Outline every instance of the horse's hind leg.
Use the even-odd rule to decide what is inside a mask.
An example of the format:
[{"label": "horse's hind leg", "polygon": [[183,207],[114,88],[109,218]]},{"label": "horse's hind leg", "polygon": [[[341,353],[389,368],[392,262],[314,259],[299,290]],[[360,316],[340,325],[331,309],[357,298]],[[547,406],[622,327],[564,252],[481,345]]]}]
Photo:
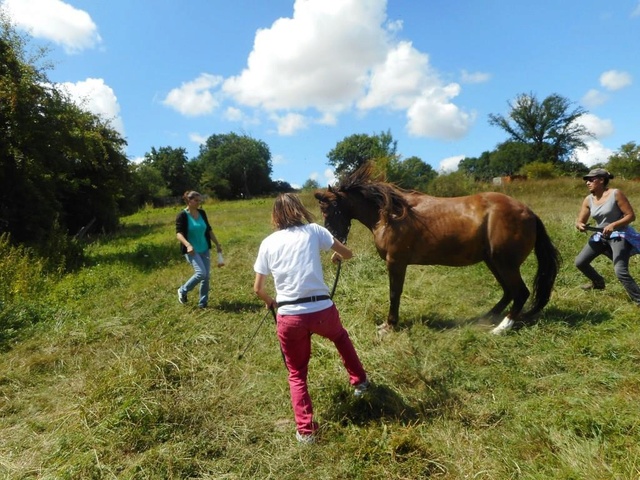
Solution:
[{"label": "horse's hind leg", "polygon": [[485,262],[487,266],[494,276],[500,285],[503,291],[503,295],[499,301],[489,311],[485,316],[490,317],[496,317],[502,314],[513,298],[506,285],[500,275],[500,271],[490,262]]},{"label": "horse's hind leg", "polygon": [[513,325],[520,314],[530,294],[530,293],[519,272],[519,267],[509,266],[496,266],[495,271],[490,267],[496,277],[503,288],[505,293],[502,298],[494,308],[495,309],[502,307],[501,312],[506,305],[502,306],[501,303],[507,298],[513,298],[512,306],[507,314],[497,327],[491,331],[495,334],[501,334],[512,328]]}]

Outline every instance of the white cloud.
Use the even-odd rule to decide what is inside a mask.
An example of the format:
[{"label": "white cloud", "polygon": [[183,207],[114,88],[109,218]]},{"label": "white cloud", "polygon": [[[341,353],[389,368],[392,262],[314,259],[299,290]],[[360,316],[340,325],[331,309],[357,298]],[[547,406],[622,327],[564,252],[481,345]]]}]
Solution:
[{"label": "white cloud", "polygon": [[270,117],[277,123],[277,128],[279,135],[288,136],[292,135],[298,131],[307,128],[309,124],[309,120],[301,114],[293,113],[288,113],[282,116],[274,115]]},{"label": "white cloud", "polygon": [[484,72],[469,72],[465,70],[462,70],[461,75],[461,81],[464,83],[472,84],[485,83],[491,79],[491,74]]},{"label": "white cloud", "polygon": [[586,142],[588,148],[585,151],[584,149],[576,150],[575,154],[578,161],[589,167],[597,163],[605,163],[614,152],[613,150],[606,148],[603,144],[596,140],[592,140]]},{"label": "white cloud", "polygon": [[371,109],[383,106],[388,106],[395,109],[405,109],[411,106],[420,95],[423,90],[431,88],[436,89],[442,86],[435,73],[429,71],[429,60],[428,55],[419,52],[413,48],[411,42],[401,42],[393,49],[388,51],[385,61],[373,67],[368,94],[358,102],[358,107],[364,110]]},{"label": "white cloud", "polygon": [[635,8],[632,12],[631,16],[634,17],[640,16],[640,1],[639,1]]},{"label": "white cloud", "polygon": [[332,126],[337,124],[337,118],[335,114],[329,112],[325,112],[322,116],[322,117],[316,120],[316,123],[322,125],[327,125]]},{"label": "white cloud", "polygon": [[628,86],[632,84],[632,78],[630,74],[626,72],[614,70],[610,70],[601,74],[600,79],[600,84],[605,88],[611,91],[619,90]]},{"label": "white cloud", "polygon": [[55,85],[61,90],[67,93],[73,102],[81,108],[99,116],[104,120],[109,121],[114,129],[124,136],[124,125],[120,115],[120,106],[116,96],[112,88],[105,84],[103,79],[90,78],[74,83],[66,82]]},{"label": "white cloud", "polygon": [[373,67],[369,90],[366,96],[359,101],[358,107],[364,110],[382,107],[406,111],[408,132],[415,136],[448,139],[460,138],[466,134],[473,120],[473,116],[461,110],[450,101],[460,93],[460,86],[454,83],[444,84],[436,73],[429,65],[429,56],[414,49],[410,42],[399,42],[395,48],[389,50],[385,62]]},{"label": "white cloud", "polygon": [[608,95],[596,89],[591,89],[582,97],[582,102],[586,107],[591,108],[599,106],[605,103],[609,99]]},{"label": "white cloud", "polygon": [[444,159],[440,161],[438,171],[444,173],[448,173],[456,171],[458,167],[460,161],[466,157],[463,155],[456,156],[450,157]]},{"label": "white cloud", "polygon": [[614,133],[614,129],[613,122],[608,119],[602,119],[592,114],[584,114],[579,118],[578,122],[582,125],[586,127],[590,132],[594,134],[595,138],[600,139],[610,136]]},{"label": "white cloud", "polygon": [[224,116],[227,120],[235,122],[239,122],[243,120],[245,117],[243,113],[240,109],[233,107],[228,107],[225,111]]},{"label": "white cloud", "polygon": [[189,136],[189,140],[199,145],[203,145],[206,141],[208,137],[197,133],[190,133]]},{"label": "white cloud", "polygon": [[[291,135],[313,122],[317,124],[334,125],[341,114],[358,108],[362,113],[381,108],[406,112],[407,128],[412,135],[454,140],[465,135],[474,119],[474,115],[465,112],[451,102],[461,92],[458,84],[446,84],[429,64],[429,56],[415,49],[410,42],[395,41],[394,36],[402,27],[402,22],[389,21],[386,16],[387,0],[295,0],[293,17],[277,19],[270,27],[258,31],[245,69],[238,75],[226,79],[221,87],[223,93],[239,105],[254,108],[267,113],[281,135]],[[483,81],[487,78],[484,74],[467,75],[468,80]]]},{"label": "white cloud", "polygon": [[368,71],[371,65],[384,59],[386,50],[387,34],[382,25],[385,19],[385,0],[372,0],[365,2],[354,0],[296,0],[292,18],[281,18],[274,22],[270,28],[259,30],[255,37],[253,50],[249,55],[247,68],[238,76],[230,78],[225,82],[224,90],[233,96],[239,103],[268,110],[314,108],[319,110],[347,108],[361,93],[366,84]]},{"label": "white cloud", "polygon": [[335,185],[337,182],[337,178],[334,171],[331,169],[326,169],[324,172],[324,177],[326,181],[327,185]]},{"label": "white cloud", "polygon": [[185,82],[178,88],[172,89],[162,103],[168,106],[187,116],[196,116],[208,114],[219,106],[219,102],[215,94],[214,89],[222,83],[222,77],[204,73],[196,79],[190,82]]},{"label": "white cloud", "polygon": [[283,155],[279,154],[274,154],[272,157],[272,161],[274,165],[285,165],[288,163]]},{"label": "white cloud", "polygon": [[76,53],[85,49],[92,48],[101,43],[101,39],[97,27],[87,12],[77,9],[65,2],[58,0],[4,0],[2,7],[16,26],[23,29],[33,36],[61,45],[67,53]]},{"label": "white cloud", "polygon": [[464,113],[455,105],[448,100],[458,95],[459,87],[453,83],[436,95],[426,95],[416,100],[407,113],[409,119],[408,128],[410,134],[416,136],[424,136],[450,140],[461,138],[466,134],[475,119],[475,113]]}]

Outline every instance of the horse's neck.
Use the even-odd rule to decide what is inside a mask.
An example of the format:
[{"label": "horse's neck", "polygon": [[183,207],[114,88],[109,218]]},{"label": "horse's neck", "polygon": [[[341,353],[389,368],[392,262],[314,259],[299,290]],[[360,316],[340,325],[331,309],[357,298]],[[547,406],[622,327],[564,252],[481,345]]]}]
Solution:
[{"label": "horse's neck", "polygon": [[371,231],[373,232],[380,223],[383,215],[376,205],[369,203],[363,199],[352,203],[351,210],[352,218],[360,222]]}]

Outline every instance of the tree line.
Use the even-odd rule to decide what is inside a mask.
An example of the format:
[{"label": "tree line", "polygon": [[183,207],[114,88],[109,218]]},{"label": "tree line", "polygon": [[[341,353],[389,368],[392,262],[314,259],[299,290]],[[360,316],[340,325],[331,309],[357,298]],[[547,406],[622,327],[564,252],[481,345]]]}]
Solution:
[{"label": "tree line", "polygon": [[[184,148],[167,146],[151,147],[140,164],[131,162],[125,153],[127,142],[106,120],[86,111],[48,80],[45,68],[38,66],[45,56],[45,51],[27,52],[27,42],[0,13],[0,233],[10,237],[11,242],[33,247],[51,257],[57,251],[60,257],[55,261],[67,267],[81,257],[81,247],[73,240],[88,230],[110,233],[115,230],[122,215],[132,213],[145,204],[156,204],[164,199],[180,197],[187,189],[196,189],[209,196],[222,200],[247,198],[294,190],[288,182],[272,179],[271,153],[266,142],[238,133],[213,134],[201,145],[197,157],[189,159]],[[418,156],[403,158],[390,131],[368,134],[353,134],[343,139],[327,154],[328,164],[333,167],[337,176],[346,175],[368,161],[373,161],[381,174],[400,187],[426,192],[448,175],[462,175],[474,181],[486,181],[498,176],[519,174],[534,177],[584,174],[589,168],[574,159],[576,150],[586,148],[586,140],[592,135],[578,120],[587,112],[556,93],[540,100],[532,93],[519,95],[509,106],[508,116],[489,114],[489,123],[504,130],[508,136],[505,141],[476,158],[470,157],[460,160],[457,173],[440,174]],[[630,141],[599,166],[606,166],[622,177],[640,178],[640,146]],[[319,188],[315,180],[308,179],[302,189]]]}]

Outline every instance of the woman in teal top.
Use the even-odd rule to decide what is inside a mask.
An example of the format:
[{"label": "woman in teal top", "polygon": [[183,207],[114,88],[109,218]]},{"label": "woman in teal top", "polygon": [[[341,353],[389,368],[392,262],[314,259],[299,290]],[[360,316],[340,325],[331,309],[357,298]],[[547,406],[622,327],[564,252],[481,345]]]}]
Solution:
[{"label": "woman in teal top", "polygon": [[590,192],[583,201],[575,225],[578,230],[584,232],[590,217],[596,221],[596,226],[602,230],[591,236],[588,242],[576,258],[575,265],[590,281],[582,289],[605,289],[605,279],[592,267],[591,262],[598,256],[603,254],[612,259],[616,276],[623,286],[631,299],[636,305],[640,306],[640,289],[635,281],[629,273],[629,259],[634,250],[634,244],[636,233],[629,225],[635,220],[635,213],[629,201],[622,191],[618,189],[609,189],[608,182],[614,177],[609,172],[601,168],[596,168],[583,177]]},{"label": "woman in teal top", "polygon": [[202,201],[201,195],[195,191],[187,191],[183,197],[188,206],[176,216],[176,236],[181,245],[181,251],[194,270],[194,274],[178,290],[178,299],[181,304],[187,304],[187,293],[200,283],[198,307],[205,308],[208,304],[211,259],[210,254],[212,243],[216,245],[217,251],[221,255],[222,249],[208,221],[205,211],[199,207]]}]

